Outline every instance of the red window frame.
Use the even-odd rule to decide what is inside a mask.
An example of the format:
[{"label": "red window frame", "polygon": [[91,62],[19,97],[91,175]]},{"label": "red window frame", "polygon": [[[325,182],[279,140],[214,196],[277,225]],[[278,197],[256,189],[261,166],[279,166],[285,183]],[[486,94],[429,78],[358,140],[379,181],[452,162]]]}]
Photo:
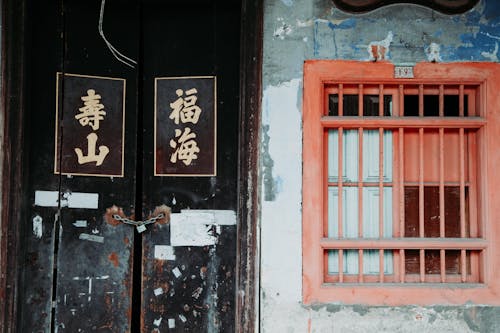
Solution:
[{"label": "red window frame", "polygon": [[[500,217],[500,177],[496,177],[496,166],[500,165],[500,151],[496,144],[500,135],[500,65],[491,63],[455,63],[449,64],[419,63],[414,68],[414,79],[394,79],[394,65],[386,62],[368,62],[315,60],[306,62],[304,66],[303,147],[303,302],[307,304],[318,302],[340,302],[350,304],[358,303],[375,305],[434,304],[463,304],[467,302],[496,305],[500,304],[500,264],[498,258],[500,254],[500,223],[495,223]],[[449,126],[462,127],[464,123],[454,124],[452,119],[426,119],[422,117],[404,118],[395,116],[390,119],[365,118],[343,120],[338,117],[328,117],[325,112],[329,87],[343,83],[353,85],[382,85],[393,86],[414,85],[422,87],[426,85],[469,85],[478,87],[478,99],[474,102],[479,116],[467,118],[467,125],[480,130],[477,148],[477,201],[477,228],[482,231],[466,247],[480,251],[480,259],[475,260],[479,266],[476,273],[481,276],[471,282],[464,278],[457,283],[442,281],[420,283],[418,279],[407,284],[406,280],[390,281],[380,280],[374,283],[362,280],[346,281],[331,279],[326,272],[326,251],[341,243],[345,246],[356,249],[356,244],[344,239],[333,240],[325,236],[327,193],[325,186],[328,182],[325,144],[326,130],[346,125],[356,129],[356,120],[360,127],[382,128],[408,126],[418,128],[434,126],[438,128]],[[371,239],[370,249],[408,249],[412,248],[443,249],[446,240],[439,238],[432,242],[409,244],[414,241],[400,237],[390,240],[389,244],[383,239]],[[399,210],[403,204],[395,199],[393,210]]]}]

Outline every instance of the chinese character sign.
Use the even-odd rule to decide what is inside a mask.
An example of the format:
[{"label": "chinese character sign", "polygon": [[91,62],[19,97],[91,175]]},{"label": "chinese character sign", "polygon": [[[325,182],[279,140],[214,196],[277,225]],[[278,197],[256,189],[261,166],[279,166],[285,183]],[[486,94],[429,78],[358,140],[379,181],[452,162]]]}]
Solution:
[{"label": "chinese character sign", "polygon": [[212,76],[203,77],[155,78],[155,176],[215,176],[216,170],[216,78]]},{"label": "chinese character sign", "polygon": [[72,175],[123,177],[123,167],[125,104],[125,80],[121,79],[58,73],[56,92],[57,97],[56,116],[55,173]]}]

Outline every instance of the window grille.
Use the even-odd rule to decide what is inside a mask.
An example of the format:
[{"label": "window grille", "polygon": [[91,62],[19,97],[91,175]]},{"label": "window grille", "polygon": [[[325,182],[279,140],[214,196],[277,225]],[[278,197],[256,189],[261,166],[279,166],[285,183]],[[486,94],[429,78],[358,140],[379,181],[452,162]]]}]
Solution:
[{"label": "window grille", "polygon": [[324,152],[325,170],[323,191],[326,202],[324,209],[323,237],[320,243],[324,253],[324,283],[482,283],[480,263],[486,245],[478,219],[481,213],[478,207],[478,146],[486,120],[479,113],[480,85],[456,83],[383,84],[343,82],[327,84],[324,89],[325,109],[320,121],[324,131]]}]

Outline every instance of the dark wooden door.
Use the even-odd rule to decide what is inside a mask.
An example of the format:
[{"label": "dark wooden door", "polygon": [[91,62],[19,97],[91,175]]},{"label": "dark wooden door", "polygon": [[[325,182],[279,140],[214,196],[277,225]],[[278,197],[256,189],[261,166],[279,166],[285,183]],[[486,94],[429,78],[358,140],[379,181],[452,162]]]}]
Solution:
[{"label": "dark wooden door", "polygon": [[[21,266],[19,325],[21,332],[231,332],[235,330],[235,296],[237,181],[238,159],[240,2],[208,0],[160,1],[155,0],[87,1],[66,0],[46,3],[27,1],[29,15],[26,104],[27,153],[25,201]],[[178,148],[186,148],[187,140],[194,138],[198,147],[187,154]],[[178,115],[194,104],[201,112]],[[175,105],[179,97],[185,99],[179,110]],[[135,225],[146,220],[151,224]]]}]

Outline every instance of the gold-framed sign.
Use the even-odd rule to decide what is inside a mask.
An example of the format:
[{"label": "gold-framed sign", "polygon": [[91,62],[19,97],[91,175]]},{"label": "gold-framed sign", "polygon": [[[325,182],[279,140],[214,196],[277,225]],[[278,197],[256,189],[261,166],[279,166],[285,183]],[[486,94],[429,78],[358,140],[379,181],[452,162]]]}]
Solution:
[{"label": "gold-framed sign", "polygon": [[126,79],[65,73],[56,73],[56,115],[54,173],[67,175],[109,177],[124,177],[125,96],[126,86]]},{"label": "gold-framed sign", "polygon": [[216,176],[216,76],[194,76],[192,77],[163,77],[155,78],[154,143],[154,176]]}]

